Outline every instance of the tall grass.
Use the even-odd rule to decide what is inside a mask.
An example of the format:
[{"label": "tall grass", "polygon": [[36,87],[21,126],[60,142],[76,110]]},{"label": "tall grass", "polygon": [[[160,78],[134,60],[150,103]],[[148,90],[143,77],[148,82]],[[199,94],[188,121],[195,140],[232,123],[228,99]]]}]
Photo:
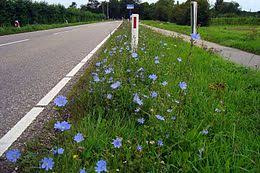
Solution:
[{"label": "tall grass", "polygon": [[[138,52],[138,57],[134,58],[129,50],[130,44],[130,25],[124,25],[110,40],[101,52],[97,63],[90,66],[69,98],[69,105],[60,111],[60,120],[68,120],[72,125],[71,129],[63,133],[55,132],[59,137],[46,147],[46,140],[50,139],[48,134],[44,134],[38,144],[28,148],[21,161],[21,172],[40,172],[39,163],[43,157],[52,157],[55,163],[52,171],[60,173],[79,172],[81,168],[86,168],[87,172],[95,172],[95,167],[98,160],[102,159],[107,162],[107,168],[109,172],[192,172],[240,172],[244,171],[253,172],[259,171],[259,87],[260,83],[259,78],[260,73],[252,70],[229,63],[217,56],[177,39],[160,35],[142,27],[140,29],[140,39]],[[52,155],[52,147],[62,147],[66,151],[61,155]],[[80,132],[86,139],[79,143],[73,141],[74,135]],[[122,146],[118,148],[113,147],[112,141],[117,137],[122,138]],[[138,105],[133,98],[136,92],[144,103]],[[185,81],[188,86],[184,91],[178,85],[180,81]],[[110,85],[120,80],[121,84],[117,89],[112,89]],[[158,78],[154,80],[149,79],[150,74],[156,74]],[[138,122],[138,118],[144,118],[144,124]],[[162,115],[166,120],[159,119],[156,115]],[[104,72],[109,68],[113,69],[111,73]],[[154,91],[158,93],[156,97],[150,94]],[[98,76],[100,80],[95,80],[94,76]],[[137,148],[138,144],[142,146],[141,150]],[[112,95],[109,99],[108,94]]]},{"label": "tall grass", "polygon": [[238,17],[236,18],[212,18],[210,21],[210,25],[260,25],[260,18],[252,17]]}]

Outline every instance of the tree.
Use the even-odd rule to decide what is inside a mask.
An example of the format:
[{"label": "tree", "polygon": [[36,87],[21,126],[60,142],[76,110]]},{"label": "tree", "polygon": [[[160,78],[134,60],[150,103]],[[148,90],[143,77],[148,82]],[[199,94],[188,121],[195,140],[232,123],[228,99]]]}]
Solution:
[{"label": "tree", "polygon": [[237,2],[231,1],[233,2],[225,2],[222,0],[217,0],[214,6],[214,15],[217,17],[218,16],[222,17],[220,16],[234,16],[239,15],[241,11],[240,6]]},{"label": "tree", "polygon": [[160,0],[156,3],[155,12],[155,16],[158,20],[165,21],[169,21],[171,20],[173,16],[172,16],[173,14],[174,0]]},{"label": "tree", "polygon": [[155,5],[154,3],[150,4],[146,2],[142,3],[139,6],[139,12],[140,18],[146,20],[150,20],[155,19]]},{"label": "tree", "polygon": [[72,2],[72,4],[68,7],[71,8],[77,8],[77,6],[76,2]]},{"label": "tree", "polygon": [[87,10],[95,13],[101,13],[102,11],[101,7],[100,9],[101,5],[97,0],[89,0],[89,1],[86,7],[87,7]]},{"label": "tree", "polygon": [[[174,20],[177,24],[184,25],[190,25],[190,8],[191,0],[187,0],[186,2],[175,6],[174,9],[173,22]],[[208,0],[197,0],[198,6],[198,24],[200,24],[203,26],[205,26],[209,24],[210,16],[210,6]]]}]

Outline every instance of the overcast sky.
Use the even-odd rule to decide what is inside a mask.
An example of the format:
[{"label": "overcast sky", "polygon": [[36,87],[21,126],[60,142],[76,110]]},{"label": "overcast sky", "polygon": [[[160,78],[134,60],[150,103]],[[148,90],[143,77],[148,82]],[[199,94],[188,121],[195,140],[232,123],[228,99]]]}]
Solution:
[{"label": "overcast sky", "polygon": [[[260,11],[260,0],[232,0],[238,2],[243,10],[250,11]],[[82,4],[86,4],[87,2],[87,0],[34,0],[37,1],[45,1],[49,3],[50,4],[54,3],[58,4],[59,3],[65,5],[67,8],[72,2],[76,2],[78,5],[79,7]],[[147,2],[152,3],[150,2],[155,2],[158,0],[140,0],[143,2]],[[216,0],[209,0],[211,4],[214,4]],[[179,0],[179,2],[183,2],[187,0]],[[233,1],[231,0],[223,0],[226,1]],[[174,1],[177,2],[177,0]]]}]

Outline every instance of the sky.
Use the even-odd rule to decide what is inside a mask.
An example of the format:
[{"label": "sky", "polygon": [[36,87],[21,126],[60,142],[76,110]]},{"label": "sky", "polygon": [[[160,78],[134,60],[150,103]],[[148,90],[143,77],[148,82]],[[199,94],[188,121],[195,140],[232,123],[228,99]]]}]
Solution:
[{"label": "sky", "polygon": [[[249,10],[253,11],[251,12],[260,11],[260,0],[232,0],[239,3],[242,10],[251,11]],[[54,4],[52,3],[58,4],[58,3],[62,4],[67,7],[73,2],[76,2],[78,5],[79,6],[87,3],[87,0],[34,0],[37,1],[45,1],[49,3],[50,4]],[[152,3],[158,1],[156,0],[141,0],[141,2],[147,2]],[[208,1],[212,4],[214,4],[216,0],[210,0]],[[179,0],[180,3],[185,1],[187,0]],[[227,2],[233,1],[231,0],[223,0]],[[177,2],[177,0],[174,1]]]}]

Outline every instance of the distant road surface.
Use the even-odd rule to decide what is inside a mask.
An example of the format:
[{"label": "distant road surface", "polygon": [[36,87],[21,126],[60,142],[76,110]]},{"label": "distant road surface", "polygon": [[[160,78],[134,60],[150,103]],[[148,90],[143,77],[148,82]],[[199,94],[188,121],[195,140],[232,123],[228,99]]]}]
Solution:
[{"label": "distant road surface", "polygon": [[4,36],[0,36],[0,139],[34,106],[69,72],[93,49],[113,30],[120,24],[117,20],[113,22],[105,22],[71,27],[61,28],[35,32],[26,33]]}]

